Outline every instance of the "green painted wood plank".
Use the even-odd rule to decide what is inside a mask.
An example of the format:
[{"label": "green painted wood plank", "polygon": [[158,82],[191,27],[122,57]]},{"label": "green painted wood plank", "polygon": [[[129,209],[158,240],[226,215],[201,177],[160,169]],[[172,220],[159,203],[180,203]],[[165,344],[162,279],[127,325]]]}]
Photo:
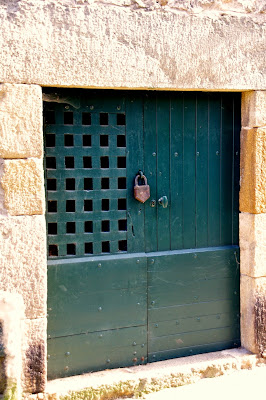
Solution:
[{"label": "green painted wood plank", "polygon": [[220,196],[221,192],[220,183],[220,153],[221,117],[221,94],[210,94],[209,101],[209,189],[208,187],[209,195],[209,209],[208,224],[209,230],[208,234],[209,242],[209,246],[218,246],[220,243]]},{"label": "green painted wood plank", "polygon": [[[98,124],[88,126],[76,125],[66,125],[62,124],[50,125],[46,125],[45,130],[47,134],[55,134],[59,137],[65,133],[81,135],[86,134],[96,135],[97,136],[103,134],[113,135],[124,134],[125,132],[125,127],[117,125],[118,126],[101,126]],[[63,146],[63,140],[60,145]]]},{"label": "green painted wood plank", "polygon": [[164,321],[178,320],[181,318],[186,318],[214,314],[218,315],[222,313],[230,313],[234,310],[239,310],[239,299],[232,293],[230,299],[226,300],[222,300],[196,303],[180,305],[175,306],[158,308],[154,308],[149,310],[149,322],[154,323]]},{"label": "green painted wood plank", "polygon": [[191,332],[212,329],[220,328],[230,326],[239,323],[239,316],[237,312],[235,314],[231,313],[225,313],[210,315],[199,316],[169,321],[150,323],[148,327],[149,337],[150,339],[163,336],[172,335],[178,334],[184,332]]},{"label": "green painted wood plank", "polygon": [[[62,261],[59,260],[55,263],[49,262],[48,266],[49,296],[56,296],[59,292],[63,296],[67,296],[67,294],[85,293],[115,289],[130,289],[146,286],[146,257],[126,257],[126,255],[95,257],[91,260],[75,259],[76,260]],[[63,290],[59,289],[62,285]]]},{"label": "green painted wood plank", "polygon": [[166,196],[168,200],[168,207],[164,208],[160,205],[158,205],[157,230],[158,250],[161,251],[170,249],[170,209],[171,205],[170,200],[170,178],[169,174],[170,160],[170,143],[169,139],[170,127],[170,107],[168,94],[160,94],[157,98],[157,111],[156,115],[157,121],[157,195],[158,199],[164,196]]},{"label": "green painted wood plank", "polygon": [[71,335],[81,333],[90,332],[142,325],[146,323],[147,308],[146,299],[146,293],[143,287],[128,289],[111,290],[87,293],[78,293],[70,292],[62,293],[65,288],[62,284],[58,293],[54,298],[49,295],[48,308],[49,312],[48,325],[48,330],[50,337],[55,337]]},{"label": "green painted wood plank", "polygon": [[222,96],[222,137],[221,160],[221,234],[221,244],[223,245],[232,244],[232,204],[233,170],[233,122],[233,103],[231,94],[223,93]]},{"label": "green painted wood plank", "polygon": [[[158,206],[157,199],[158,201],[157,182],[157,151],[158,153],[157,144],[157,137],[156,114],[156,96],[150,93],[145,96],[144,105],[144,147],[145,161],[144,173],[146,174],[150,188],[151,197],[145,204],[145,249],[147,252],[152,251],[156,251],[158,246],[157,239],[157,218]],[[154,207],[151,207],[151,201],[155,201]]]},{"label": "green painted wood plank", "polygon": [[237,93],[234,96],[234,139],[233,162],[234,173],[233,184],[233,244],[239,244],[239,206],[240,174],[240,141],[241,119],[241,95]]},{"label": "green painted wood plank", "polygon": [[171,237],[171,250],[179,249],[183,248],[183,161],[183,128],[184,130],[183,121],[183,93],[179,93],[171,96],[170,135],[170,178],[170,190],[171,200],[170,198],[171,205],[170,209]]},{"label": "green painted wood plank", "polygon": [[168,307],[168,306],[201,302],[220,300],[224,300],[231,297],[231,292],[234,292],[236,296],[239,296],[239,285],[231,278],[223,278],[219,279],[215,279],[195,281],[190,281],[186,286],[182,285],[178,286],[178,281],[175,285],[157,286],[148,287],[148,304],[149,308],[156,307]]},{"label": "green painted wood plank", "polygon": [[184,132],[183,155],[183,248],[192,248],[196,247],[195,238],[195,215],[196,211],[195,196],[195,158],[196,154],[195,143],[195,135],[196,121],[195,117],[196,103],[196,95],[192,93],[184,93]]},{"label": "green painted wood plank", "polygon": [[153,338],[149,340],[149,353],[156,352],[165,351],[182,348],[186,347],[203,345],[225,341],[231,341],[239,337],[239,325],[234,325],[236,326],[231,326],[213,329],[203,330],[172,335]]},{"label": "green painted wood plank", "polygon": [[135,177],[139,170],[143,170],[144,166],[143,143],[143,104],[142,97],[137,94],[133,94],[127,98],[126,107],[126,112],[127,116],[126,121],[127,143],[127,183],[128,193],[127,197],[128,225],[128,252],[140,252],[144,250],[144,205],[136,200],[134,197],[134,189]]},{"label": "green painted wood plank", "polygon": [[196,183],[195,181],[196,189],[196,247],[208,247],[208,200],[209,196],[208,191],[208,145],[209,135],[208,104],[208,95],[199,93],[197,96],[197,107],[196,114],[197,112],[196,129],[197,129],[196,136]]},{"label": "green painted wood plank", "polygon": [[180,349],[172,349],[167,351],[155,352],[148,354],[148,362],[153,362],[170,359],[175,358],[188,356],[205,353],[217,351],[238,347],[240,347],[240,341],[239,337],[232,340],[219,342],[217,343],[213,343],[202,345],[191,346]]},{"label": "green painted wood plank", "polygon": [[[48,340],[48,379],[52,379],[105,369],[116,368],[145,363],[147,359],[146,326],[111,330],[58,338]],[[134,361],[135,357],[138,361]]]}]

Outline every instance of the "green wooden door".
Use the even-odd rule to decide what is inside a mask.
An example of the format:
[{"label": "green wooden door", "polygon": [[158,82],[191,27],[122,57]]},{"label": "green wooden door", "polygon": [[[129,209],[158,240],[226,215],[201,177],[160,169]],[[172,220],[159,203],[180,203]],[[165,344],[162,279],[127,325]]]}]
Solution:
[{"label": "green wooden door", "polygon": [[[48,242],[48,376],[52,378],[108,368],[139,364],[168,358],[239,346],[239,314],[238,215],[240,101],[239,94],[153,93],[72,90],[61,92],[60,103],[45,102],[45,136]],[[140,169],[146,174],[151,191],[151,197],[144,205],[133,198],[134,178]],[[157,202],[163,196],[167,197],[168,204],[165,208]]]}]

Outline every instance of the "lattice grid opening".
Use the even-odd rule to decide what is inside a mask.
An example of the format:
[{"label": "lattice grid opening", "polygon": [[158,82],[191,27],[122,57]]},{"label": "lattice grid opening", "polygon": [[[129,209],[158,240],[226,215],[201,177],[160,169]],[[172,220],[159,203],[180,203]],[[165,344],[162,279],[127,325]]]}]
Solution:
[{"label": "lattice grid opening", "polygon": [[111,254],[127,251],[127,204],[126,195],[127,191],[126,172],[126,145],[125,112],[89,112],[81,109],[69,111],[69,107],[62,104],[46,103],[44,109],[45,139],[46,186],[47,208],[48,254],[50,258]]}]

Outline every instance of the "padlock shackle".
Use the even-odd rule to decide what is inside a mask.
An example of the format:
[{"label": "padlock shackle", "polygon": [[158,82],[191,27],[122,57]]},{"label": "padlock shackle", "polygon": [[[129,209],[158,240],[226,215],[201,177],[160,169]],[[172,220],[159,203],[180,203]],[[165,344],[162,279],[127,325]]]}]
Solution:
[{"label": "padlock shackle", "polygon": [[143,174],[142,178],[140,174],[137,174],[135,178],[135,186],[139,186],[138,184],[138,180],[141,179],[145,180],[144,181],[144,184],[147,185],[147,179],[145,175]]}]

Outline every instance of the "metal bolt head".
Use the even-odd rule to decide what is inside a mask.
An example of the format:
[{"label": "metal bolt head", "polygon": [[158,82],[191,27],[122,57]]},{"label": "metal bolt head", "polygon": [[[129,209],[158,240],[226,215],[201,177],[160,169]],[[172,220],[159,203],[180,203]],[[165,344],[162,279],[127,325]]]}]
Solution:
[{"label": "metal bolt head", "polygon": [[69,351],[65,353],[66,356],[70,356],[70,352]]},{"label": "metal bolt head", "polygon": [[174,155],[176,157],[178,157],[179,154],[177,153],[179,152],[175,152]]},{"label": "metal bolt head", "polygon": [[101,268],[102,264],[100,263],[98,263],[98,267]]},{"label": "metal bolt head", "polygon": [[152,300],[151,305],[155,305],[155,301],[153,301]]},{"label": "metal bolt head", "polygon": [[153,156],[155,157],[156,156],[156,152],[153,152],[152,155]]},{"label": "metal bolt head", "polygon": [[151,259],[150,264],[154,264],[155,260],[153,259]]},{"label": "metal bolt head", "polygon": [[216,155],[218,156],[220,154],[219,151],[216,151]]},{"label": "metal bolt head", "polygon": [[121,106],[119,104],[117,107],[117,110],[121,110]]},{"label": "metal bolt head", "polygon": [[139,264],[140,262],[139,258],[138,260],[137,258],[136,263]]},{"label": "metal bolt head", "polygon": [[133,355],[136,355],[138,353],[135,351],[134,350]]},{"label": "metal bolt head", "polygon": [[68,371],[69,369],[68,365],[67,367],[66,365],[64,368],[65,371]]},{"label": "metal bolt head", "polygon": [[102,307],[99,307],[98,310],[100,313],[102,311]]},{"label": "metal bolt head", "polygon": [[145,345],[143,344],[141,344],[142,349]]},{"label": "metal bolt head", "polygon": [[196,155],[197,154],[198,157],[200,153],[197,151]]},{"label": "metal bolt head", "polygon": [[108,358],[106,362],[109,363],[112,361],[109,359]]},{"label": "metal bolt head", "polygon": [[155,324],[155,328],[158,328],[158,324]]},{"label": "metal bolt head", "polygon": [[133,342],[132,345],[135,346],[138,344],[135,342]]},{"label": "metal bolt head", "polygon": [[50,354],[48,354],[47,357],[47,359],[50,359]]},{"label": "metal bolt head", "polygon": [[94,108],[93,104],[92,106],[91,104],[90,109],[93,110]]}]

